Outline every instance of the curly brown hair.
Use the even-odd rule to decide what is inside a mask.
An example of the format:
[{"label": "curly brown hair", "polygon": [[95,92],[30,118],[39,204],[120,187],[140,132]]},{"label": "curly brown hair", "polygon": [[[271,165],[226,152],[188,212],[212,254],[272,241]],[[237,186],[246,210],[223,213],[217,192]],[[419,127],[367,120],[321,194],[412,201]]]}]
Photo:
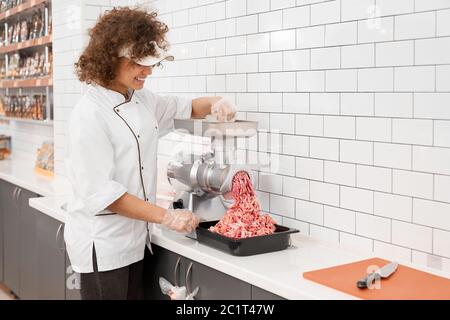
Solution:
[{"label": "curly brown hair", "polygon": [[104,86],[109,86],[116,75],[116,70],[120,60],[119,55],[120,50],[125,47],[131,47],[130,54],[132,60],[138,60],[147,56],[156,54],[155,45],[150,41],[154,41],[163,49],[167,49],[168,44],[164,37],[168,31],[167,25],[157,19],[157,12],[150,12],[143,8],[139,8],[121,7],[106,11],[98,20],[95,26],[89,31],[90,39],[89,43],[75,65],[75,70],[80,81],[85,82],[89,84],[94,83]]}]

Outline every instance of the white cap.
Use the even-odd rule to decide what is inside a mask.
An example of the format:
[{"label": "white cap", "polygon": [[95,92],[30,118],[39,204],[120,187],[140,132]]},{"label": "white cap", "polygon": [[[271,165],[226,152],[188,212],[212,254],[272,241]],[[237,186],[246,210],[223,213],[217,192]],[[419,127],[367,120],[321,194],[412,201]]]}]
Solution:
[{"label": "white cap", "polygon": [[[145,66],[152,66],[164,60],[172,61],[174,60],[174,56],[168,52],[159,47],[155,41],[150,41],[152,42],[154,46],[156,51],[156,55],[154,56],[147,56],[138,60],[134,60],[134,62],[140,65]],[[121,50],[119,54],[119,57],[125,57],[131,60],[131,56],[130,52],[131,48],[130,47],[126,47]]]}]

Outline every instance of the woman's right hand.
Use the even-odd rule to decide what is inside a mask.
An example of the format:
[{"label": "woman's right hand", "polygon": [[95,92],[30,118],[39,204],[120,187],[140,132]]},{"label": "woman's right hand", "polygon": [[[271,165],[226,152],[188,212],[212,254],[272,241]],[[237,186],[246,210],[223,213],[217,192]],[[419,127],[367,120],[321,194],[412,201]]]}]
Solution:
[{"label": "woman's right hand", "polygon": [[236,109],[237,109],[233,102],[226,98],[221,98],[221,99],[214,103],[211,108],[211,114],[213,118],[220,122],[233,122],[235,121],[236,113]]},{"label": "woman's right hand", "polygon": [[183,233],[189,233],[195,230],[198,225],[200,220],[199,217],[190,211],[185,209],[167,209],[161,221],[161,225],[172,230]]}]

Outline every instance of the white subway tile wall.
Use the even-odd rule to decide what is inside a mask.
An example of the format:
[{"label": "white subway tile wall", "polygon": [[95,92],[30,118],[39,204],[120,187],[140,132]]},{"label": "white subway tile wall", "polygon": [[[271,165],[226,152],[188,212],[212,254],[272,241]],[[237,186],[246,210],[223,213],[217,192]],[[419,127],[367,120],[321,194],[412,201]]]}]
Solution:
[{"label": "white subway tile wall", "polygon": [[[150,0],[138,1],[158,10],[161,18],[170,26],[169,38],[176,60],[161,71],[155,72],[147,86],[161,94],[178,94],[190,97],[205,95],[225,95],[237,103],[240,118],[259,122],[260,134],[239,145],[251,160],[272,161],[272,165],[260,168],[256,186],[264,209],[285,224],[300,229],[302,233],[402,260],[407,260],[438,268],[450,270],[450,129],[450,5],[449,0],[207,0]],[[55,11],[55,67],[62,68],[59,89],[55,88],[55,139],[57,143],[57,171],[63,172],[63,151],[65,126],[72,104],[83,90],[69,71],[85,37],[85,24],[91,25],[99,13],[113,5],[136,1],[79,1],[81,28],[70,29],[74,22],[67,19],[66,5]],[[160,159],[167,159],[178,142],[171,134],[164,141],[160,150]],[[64,32],[57,30],[59,25],[66,26]]]},{"label": "white subway tile wall", "polygon": [[[116,6],[132,5],[136,1],[128,0],[78,0],[71,1],[70,5],[62,1],[52,1],[52,8],[53,32],[53,74],[54,86],[53,90],[54,102],[54,123],[52,134],[55,146],[55,173],[58,175],[65,175],[65,167],[64,162],[67,131],[67,123],[72,109],[87,87],[78,81],[74,71],[74,65],[86,44],[88,40],[88,29],[92,27],[101,13]],[[180,16],[180,24],[187,24],[185,16]],[[165,88],[170,87],[166,84],[161,84],[161,88]],[[43,128],[39,129],[42,133]],[[187,66],[185,70],[189,70]]]},{"label": "white subway tile wall", "polygon": [[386,257],[386,259],[397,260],[410,261],[411,259],[411,249],[379,241],[375,240],[374,243],[374,248],[373,250],[376,255]]}]

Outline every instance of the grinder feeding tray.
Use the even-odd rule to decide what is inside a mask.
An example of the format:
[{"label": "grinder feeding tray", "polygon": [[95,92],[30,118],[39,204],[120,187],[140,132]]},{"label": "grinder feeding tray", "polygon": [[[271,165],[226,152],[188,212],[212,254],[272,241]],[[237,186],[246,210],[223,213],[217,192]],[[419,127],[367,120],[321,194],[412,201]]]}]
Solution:
[{"label": "grinder feeding tray", "polygon": [[201,222],[197,228],[197,239],[199,242],[236,256],[247,256],[271,252],[283,250],[289,246],[290,242],[290,234],[299,232],[299,230],[286,227],[285,226],[275,225],[276,229],[273,234],[264,235],[238,239],[236,238],[230,238],[214,232],[210,231],[209,228],[215,225],[218,221],[210,221],[206,222]]}]

